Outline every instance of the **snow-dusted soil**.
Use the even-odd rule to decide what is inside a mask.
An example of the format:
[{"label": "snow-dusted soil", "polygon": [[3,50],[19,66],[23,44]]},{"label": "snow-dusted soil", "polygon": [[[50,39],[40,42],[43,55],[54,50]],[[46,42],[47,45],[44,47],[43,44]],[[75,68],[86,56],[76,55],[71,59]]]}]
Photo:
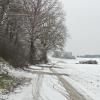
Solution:
[{"label": "snow-dusted soil", "polygon": [[0,94],[0,100],[68,100],[69,96],[69,95],[66,90],[63,86],[61,82],[58,79],[57,74],[53,74],[49,69],[50,68],[45,68],[34,66],[30,66],[30,69],[27,69],[27,71],[20,70],[10,69],[5,67],[9,72],[12,75],[18,77],[22,77],[31,78],[31,82],[28,83],[15,89],[15,90],[12,94],[12,92],[8,94]]},{"label": "snow-dusted soil", "polygon": [[[79,59],[71,60],[61,59],[49,58],[51,59],[51,63],[47,65],[32,66],[31,65],[29,69],[21,70],[17,69],[19,70],[12,69],[14,68],[11,69],[5,66],[5,69],[9,71],[10,75],[18,77],[23,77],[30,78],[31,80],[31,82],[26,83],[26,84],[15,89],[16,90],[12,93],[6,94],[5,95],[0,93],[0,100],[100,100],[100,63],[97,65],[89,65],[83,64],[85,65],[79,64],[75,64],[79,62],[77,61],[83,60],[87,60],[85,59]],[[96,60],[100,61],[99,59]]]},{"label": "snow-dusted soil", "polygon": [[58,72],[64,73],[69,75],[69,77],[64,76],[63,78],[67,80],[78,92],[82,94],[86,97],[89,96],[94,100],[100,100],[100,59],[96,59],[99,63],[98,65],[82,64],[75,64],[78,63],[80,61],[89,60],[87,59],[82,59],[82,58],[80,59],[72,60],[58,59],[52,58],[52,62],[54,63],[54,66],[60,67],[59,69],[55,68],[52,68]]}]

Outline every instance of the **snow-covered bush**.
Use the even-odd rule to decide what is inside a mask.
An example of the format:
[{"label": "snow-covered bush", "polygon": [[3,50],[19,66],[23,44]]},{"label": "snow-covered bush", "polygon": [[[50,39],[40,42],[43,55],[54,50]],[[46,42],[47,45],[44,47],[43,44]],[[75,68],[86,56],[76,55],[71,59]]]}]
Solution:
[{"label": "snow-covered bush", "polygon": [[90,60],[86,61],[79,61],[80,64],[97,64],[99,63],[95,60]]}]

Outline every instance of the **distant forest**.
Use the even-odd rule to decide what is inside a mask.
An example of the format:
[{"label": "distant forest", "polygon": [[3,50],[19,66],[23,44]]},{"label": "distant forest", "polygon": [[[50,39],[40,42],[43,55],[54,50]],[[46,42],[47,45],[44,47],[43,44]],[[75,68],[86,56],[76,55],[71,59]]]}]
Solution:
[{"label": "distant forest", "polygon": [[77,57],[86,58],[100,58],[100,55],[81,55],[83,56],[79,56]]}]

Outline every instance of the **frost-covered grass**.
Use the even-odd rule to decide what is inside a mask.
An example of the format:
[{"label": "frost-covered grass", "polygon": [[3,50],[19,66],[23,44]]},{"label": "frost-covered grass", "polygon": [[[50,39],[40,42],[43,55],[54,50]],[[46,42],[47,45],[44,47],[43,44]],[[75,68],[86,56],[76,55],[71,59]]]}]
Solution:
[{"label": "frost-covered grass", "polygon": [[[29,84],[31,80],[31,77],[32,75],[25,72],[24,70],[20,69],[16,69],[11,66],[7,63],[5,61],[1,60],[0,63],[0,100],[13,100],[10,98],[12,97],[11,94],[13,94],[17,89],[21,90],[21,87],[24,87],[24,85]],[[17,96],[16,97],[16,92],[14,96],[15,100],[19,100]],[[23,91],[24,93],[24,90]],[[9,99],[8,98],[9,96]]]},{"label": "frost-covered grass", "polygon": [[13,91],[14,87],[16,87],[17,83],[17,78],[16,78],[9,74],[9,73],[6,68],[11,65],[8,65],[8,63],[6,61],[1,58],[0,59],[0,92],[5,92],[3,91],[8,92],[6,91],[10,92],[8,91]]},{"label": "frost-covered grass", "polygon": [[10,88],[15,86],[16,84],[16,80],[10,76],[6,74],[0,74],[0,90],[9,90]]}]

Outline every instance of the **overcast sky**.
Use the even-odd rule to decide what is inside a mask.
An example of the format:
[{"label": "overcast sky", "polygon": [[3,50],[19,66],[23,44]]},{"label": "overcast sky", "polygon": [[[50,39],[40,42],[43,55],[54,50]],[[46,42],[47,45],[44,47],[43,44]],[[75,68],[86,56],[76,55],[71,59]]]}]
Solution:
[{"label": "overcast sky", "polygon": [[71,39],[68,40],[66,49],[67,51],[71,51],[75,54],[100,54],[100,0],[62,0],[64,5],[64,7],[66,14],[66,19],[67,19],[66,23],[68,30],[69,35],[70,33]]}]

